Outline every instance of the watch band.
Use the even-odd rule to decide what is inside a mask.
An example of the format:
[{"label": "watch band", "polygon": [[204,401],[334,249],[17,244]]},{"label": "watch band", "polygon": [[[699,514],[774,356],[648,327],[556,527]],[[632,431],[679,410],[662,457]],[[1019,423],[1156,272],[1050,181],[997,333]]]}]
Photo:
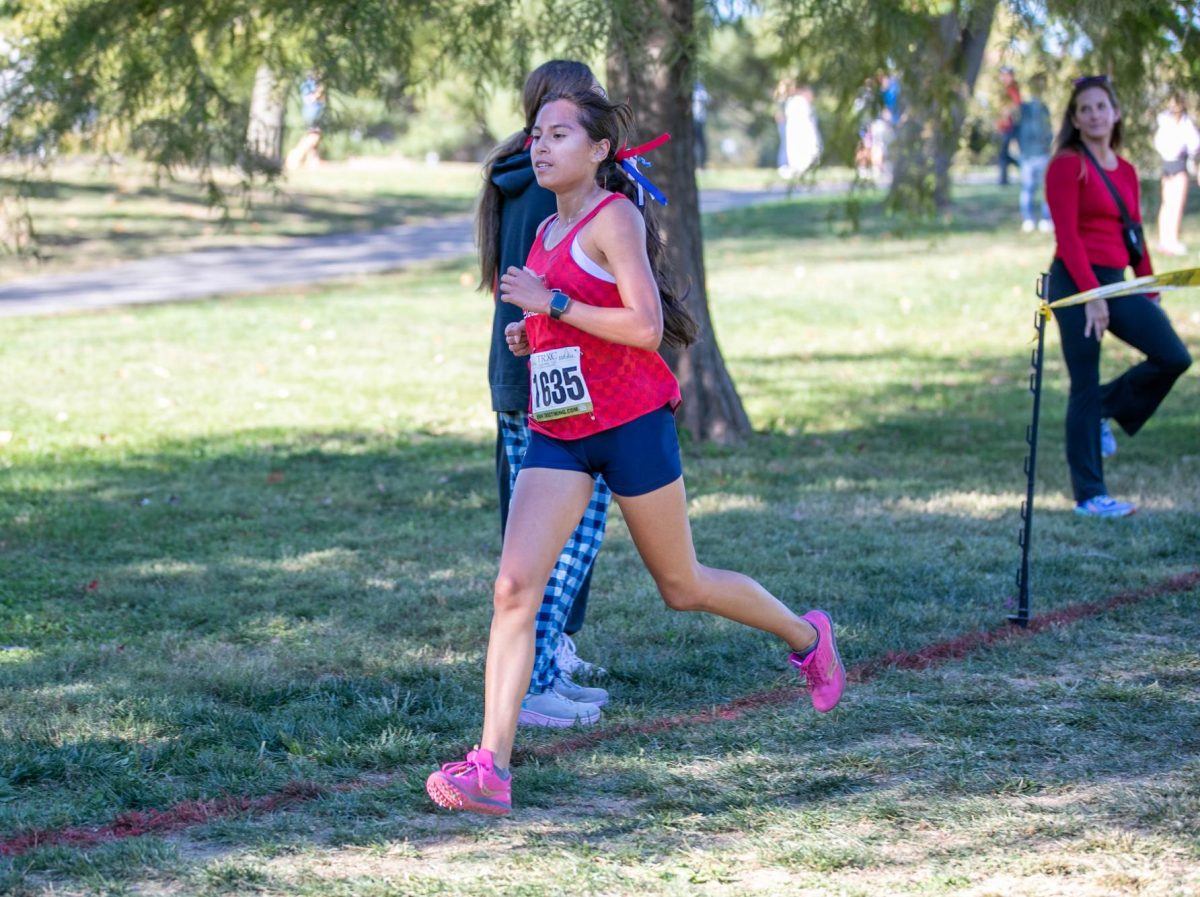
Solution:
[{"label": "watch band", "polygon": [[566,294],[561,291],[556,289],[552,289],[549,310],[550,317],[554,320],[559,320],[569,307],[571,300]]}]

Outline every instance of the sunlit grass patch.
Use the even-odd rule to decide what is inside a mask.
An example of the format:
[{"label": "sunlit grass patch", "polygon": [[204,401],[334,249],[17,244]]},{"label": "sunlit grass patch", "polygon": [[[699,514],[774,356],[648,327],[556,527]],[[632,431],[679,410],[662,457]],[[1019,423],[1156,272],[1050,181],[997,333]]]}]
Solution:
[{"label": "sunlit grass patch", "polygon": [[[167,837],[151,835],[90,850],[44,846],[0,868],[11,891],[346,894],[741,894],[758,892],[976,894],[1077,885],[1101,893],[1185,893],[1194,881],[1197,727],[1194,590],[992,648],[935,670],[887,672],[852,689],[835,713],[816,717],[801,697],[702,725],[649,726],[797,683],[780,645],[731,623],[667,611],[614,512],[578,647],[611,670],[604,726],[644,727],[576,752],[530,760],[517,770],[517,814],[498,823],[436,814],[423,796],[424,775],[478,739],[482,675],[499,538],[494,495],[494,422],[485,386],[490,298],[461,285],[467,261],[338,285],[135,311],[0,323],[0,479],[0,839],[38,828],[105,824],[123,813],[234,794],[271,796],[300,781],[314,797],[267,812],[230,815]],[[1032,279],[1048,247],[1007,232],[1012,196],[982,189],[966,197],[976,219],[904,237],[839,235],[820,196],[708,218],[711,306],[722,348],[757,431],[741,446],[684,445],[695,541],[702,562],[749,571],[795,607],[827,606],[850,665],[1001,625],[1012,608],[1025,448]],[[1034,612],[1100,600],[1195,569],[1200,538],[1199,386],[1189,373],[1153,420],[1108,466],[1113,491],[1143,506],[1131,521],[1080,521],[1072,512],[1061,440],[1066,378],[1050,328],[1034,548]],[[1181,336],[1200,355],[1200,322],[1183,296],[1169,300]],[[521,730],[522,746],[551,749],[565,733]],[[1106,347],[1106,372],[1125,363]]]}]

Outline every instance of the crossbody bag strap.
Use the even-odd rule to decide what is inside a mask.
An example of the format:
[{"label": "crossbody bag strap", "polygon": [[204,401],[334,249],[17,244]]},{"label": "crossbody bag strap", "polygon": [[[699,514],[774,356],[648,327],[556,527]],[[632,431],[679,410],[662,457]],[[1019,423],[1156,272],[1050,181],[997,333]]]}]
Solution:
[{"label": "crossbody bag strap", "polygon": [[1124,227],[1129,228],[1135,224],[1119,192],[1103,168],[1087,146],[1081,143],[1081,147],[1093,166],[1099,173],[1115,201],[1122,219]]}]

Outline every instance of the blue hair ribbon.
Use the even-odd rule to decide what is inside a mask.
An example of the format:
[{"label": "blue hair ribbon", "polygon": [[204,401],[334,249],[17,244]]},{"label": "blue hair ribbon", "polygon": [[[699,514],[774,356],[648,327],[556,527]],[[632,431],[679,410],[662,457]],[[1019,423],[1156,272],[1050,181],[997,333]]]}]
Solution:
[{"label": "blue hair ribbon", "polygon": [[665,133],[648,142],[632,148],[626,146],[616,153],[615,158],[626,174],[638,186],[638,207],[644,206],[645,202],[643,193],[647,193],[655,200],[665,207],[668,203],[667,197],[638,169],[638,164],[653,167],[641,154],[657,148],[672,138],[669,133]]}]

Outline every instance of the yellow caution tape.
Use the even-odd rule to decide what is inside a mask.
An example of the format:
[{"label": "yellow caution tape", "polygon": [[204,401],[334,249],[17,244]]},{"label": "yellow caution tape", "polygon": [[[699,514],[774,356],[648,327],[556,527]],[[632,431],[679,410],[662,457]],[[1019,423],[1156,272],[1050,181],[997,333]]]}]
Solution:
[{"label": "yellow caution tape", "polygon": [[1139,277],[1102,286],[1075,294],[1051,303],[1043,303],[1043,314],[1046,310],[1077,305],[1099,299],[1114,298],[1143,293],[1200,286],[1200,268],[1190,268]]}]

